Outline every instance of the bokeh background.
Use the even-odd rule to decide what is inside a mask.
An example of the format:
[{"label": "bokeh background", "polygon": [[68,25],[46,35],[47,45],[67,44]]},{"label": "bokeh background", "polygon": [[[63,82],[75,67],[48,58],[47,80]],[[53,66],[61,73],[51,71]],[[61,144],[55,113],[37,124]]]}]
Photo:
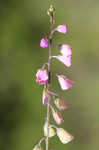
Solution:
[{"label": "bokeh background", "polygon": [[[43,63],[47,61],[48,55],[48,50],[40,48],[39,44],[41,38],[45,36],[49,31],[49,18],[46,14],[46,12],[49,7],[49,0],[0,0],[0,150],[32,150],[33,146],[38,142],[43,135],[43,127],[44,119],[46,116],[46,107],[42,106],[42,99],[41,101],[43,86],[38,85],[35,80],[35,76],[37,69],[41,67]],[[67,24],[69,28],[68,34],[62,36],[60,33],[56,33],[54,37],[54,43],[67,43],[73,46],[73,63],[71,68],[67,68],[56,60],[52,60],[52,70],[61,73],[65,75],[70,79],[75,81],[75,86],[71,89],[67,91],[61,91],[61,90],[56,78],[52,78],[52,89],[61,95],[61,97],[65,99],[69,106],[69,109],[64,112],[63,114],[65,122],[60,126],[64,128],[75,136],[75,140],[70,143],[66,145],[61,144],[57,137],[53,137],[50,141],[50,147],[57,150],[61,149],[66,150],[98,150],[99,148],[99,0],[58,0],[56,1],[52,0],[52,3],[54,3],[56,8],[56,13],[55,18],[56,26],[60,24]],[[53,54],[58,54],[58,50],[53,48]]]}]

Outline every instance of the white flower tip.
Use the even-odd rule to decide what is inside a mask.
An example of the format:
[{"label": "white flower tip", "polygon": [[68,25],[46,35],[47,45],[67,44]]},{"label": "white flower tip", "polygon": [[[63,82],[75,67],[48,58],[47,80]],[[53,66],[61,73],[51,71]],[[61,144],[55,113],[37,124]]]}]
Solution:
[{"label": "white flower tip", "polygon": [[66,144],[73,140],[75,138],[65,130],[62,128],[58,128],[57,131],[57,135],[62,143],[65,144]]},{"label": "white flower tip", "polygon": [[36,145],[33,149],[34,150],[43,150],[41,146],[40,145]]}]

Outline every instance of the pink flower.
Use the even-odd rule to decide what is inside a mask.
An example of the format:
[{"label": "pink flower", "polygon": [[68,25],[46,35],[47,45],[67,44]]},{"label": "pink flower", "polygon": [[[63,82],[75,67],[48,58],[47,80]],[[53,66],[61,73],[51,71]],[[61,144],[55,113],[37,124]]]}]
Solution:
[{"label": "pink flower", "polygon": [[60,124],[64,121],[62,115],[61,116],[60,112],[57,111],[52,108],[51,107],[53,118],[57,124]]},{"label": "pink flower", "polygon": [[43,38],[42,40],[41,38],[40,47],[44,48],[48,48],[48,42],[46,38]]},{"label": "pink flower", "polygon": [[63,119],[60,113],[61,112],[53,112],[53,117],[57,124],[61,124],[63,121]]},{"label": "pink flower", "polygon": [[72,47],[66,44],[64,44],[60,46],[60,51],[63,56],[71,56],[72,54]]},{"label": "pink flower", "polygon": [[39,69],[36,74],[36,82],[39,84],[46,84],[46,83],[48,79],[48,75],[46,70],[44,69]]},{"label": "pink flower", "polygon": [[59,25],[56,29],[56,31],[61,32],[61,33],[66,34],[67,32],[67,26],[65,25]]},{"label": "pink flower", "polygon": [[54,100],[54,102],[56,106],[59,110],[63,110],[68,108],[68,106],[63,99],[57,98]]},{"label": "pink flower", "polygon": [[58,55],[60,56],[52,56],[52,58],[56,58],[57,59],[65,65],[65,66],[70,67],[72,64],[72,56]]},{"label": "pink flower", "polygon": [[62,90],[67,90],[73,86],[74,84],[74,82],[68,79],[66,79],[68,78],[62,75],[57,75],[58,79],[60,85]]},{"label": "pink flower", "polygon": [[72,64],[72,47],[68,45],[64,44],[60,46],[60,51],[62,55],[56,56],[52,56],[52,58],[56,58],[57,59],[65,65],[65,66],[70,67]]},{"label": "pink flower", "polygon": [[43,92],[42,99],[42,103],[45,104],[43,105],[48,104],[49,100],[48,90],[46,89],[44,89]]}]

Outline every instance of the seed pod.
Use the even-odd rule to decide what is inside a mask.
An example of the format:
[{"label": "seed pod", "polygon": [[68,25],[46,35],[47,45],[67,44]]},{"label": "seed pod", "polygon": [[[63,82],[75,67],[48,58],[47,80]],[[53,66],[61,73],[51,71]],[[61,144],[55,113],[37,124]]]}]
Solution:
[{"label": "seed pod", "polygon": [[57,135],[62,143],[65,144],[66,144],[74,139],[74,137],[62,128],[57,128]]},{"label": "seed pod", "polygon": [[[52,137],[56,134],[55,131],[52,127],[49,127],[49,137]],[[44,127],[44,136],[47,136],[47,122],[45,122]]]},{"label": "seed pod", "polygon": [[59,98],[56,98],[54,101],[54,102],[56,106],[59,110],[63,110],[67,108],[68,106],[69,105],[65,104],[64,100]]},{"label": "seed pod", "polygon": [[36,145],[33,149],[34,150],[43,150],[41,146],[40,145]]}]

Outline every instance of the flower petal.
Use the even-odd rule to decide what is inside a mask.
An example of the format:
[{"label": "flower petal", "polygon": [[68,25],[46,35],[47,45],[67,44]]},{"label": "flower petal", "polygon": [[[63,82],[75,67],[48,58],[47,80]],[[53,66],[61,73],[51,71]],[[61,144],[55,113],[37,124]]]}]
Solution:
[{"label": "flower petal", "polygon": [[64,44],[60,46],[60,51],[63,56],[68,56],[72,55],[72,47],[66,44]]},{"label": "flower petal", "polygon": [[53,118],[57,124],[60,124],[64,121],[62,115],[57,111],[53,109],[52,108],[52,112]]},{"label": "flower petal", "polygon": [[61,32],[61,33],[66,34],[67,32],[67,26],[65,25],[59,25],[56,29],[56,31]]},{"label": "flower petal", "polygon": [[73,86],[74,84],[74,82],[68,79],[66,79],[68,78],[62,75],[57,75],[59,83],[62,89],[63,90],[67,90]]},{"label": "flower petal", "polygon": [[65,130],[62,128],[57,128],[57,135],[62,143],[65,144],[66,144],[74,139],[74,137]]},{"label": "flower petal", "polygon": [[72,56],[66,56],[60,55],[58,56],[52,56],[52,58],[56,58],[57,59],[65,65],[65,66],[70,67],[72,64]]}]

